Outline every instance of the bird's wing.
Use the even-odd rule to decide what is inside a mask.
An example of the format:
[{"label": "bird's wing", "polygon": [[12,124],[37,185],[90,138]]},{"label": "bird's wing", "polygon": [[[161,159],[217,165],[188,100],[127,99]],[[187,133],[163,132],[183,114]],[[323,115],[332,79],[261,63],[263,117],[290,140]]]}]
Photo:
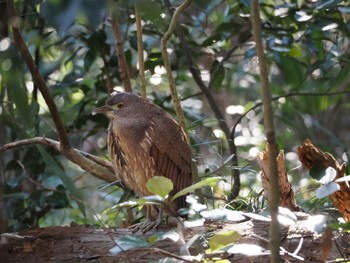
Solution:
[{"label": "bird's wing", "polygon": [[[151,157],[154,161],[158,175],[164,176],[172,180],[174,187],[173,194],[192,184],[191,156],[191,152],[185,133],[179,125],[169,116],[164,116],[160,120],[154,120],[162,123],[156,123],[151,127],[154,129],[150,153]],[[178,208],[185,207],[185,199],[182,197],[175,200]]]}]

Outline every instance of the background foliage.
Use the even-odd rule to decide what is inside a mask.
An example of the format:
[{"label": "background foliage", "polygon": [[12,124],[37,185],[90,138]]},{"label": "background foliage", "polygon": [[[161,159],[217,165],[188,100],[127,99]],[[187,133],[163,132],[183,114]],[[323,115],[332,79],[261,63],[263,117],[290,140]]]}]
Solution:
[{"label": "background foliage", "polygon": [[[179,30],[170,40],[168,46],[173,72],[186,116],[194,155],[201,177],[220,175],[223,179],[216,187],[204,189],[207,207],[220,206],[256,211],[264,207],[260,193],[261,187],[255,155],[264,148],[264,134],[262,123],[261,95],[254,47],[251,36],[250,1],[201,1],[197,0],[181,15],[180,25],[187,47],[180,43]],[[170,22],[169,10],[179,5],[180,1],[128,1],[23,0],[14,2],[22,19],[22,33],[40,71],[47,82],[63,119],[71,142],[74,147],[106,158],[106,134],[107,120],[102,116],[92,116],[91,111],[106,98],[108,80],[118,91],[122,88],[109,12],[115,12],[123,33],[125,52],[134,91],[139,92],[137,47],[134,5],[139,5],[142,19],[147,88],[147,92],[154,102],[173,114],[166,76],[161,57],[160,41]],[[328,206],[327,199],[316,201],[312,187],[313,183],[301,167],[296,154],[297,147],[306,138],[310,138],[314,144],[332,153],[341,160],[347,161],[350,139],[348,122],[350,73],[349,59],[350,8],[347,1],[262,1],[263,34],[268,62],[279,148],[285,151],[291,182],[295,185],[297,201],[305,210],[316,208],[323,210],[323,205]],[[117,186],[109,185],[85,172],[53,150],[40,146],[17,148],[1,153],[1,190],[2,212],[6,219],[2,231],[12,231],[36,225],[46,226],[66,224],[72,221],[97,225],[121,226],[128,216],[126,210],[106,209],[112,205],[133,198]],[[37,136],[57,139],[51,116],[45,103],[11,38],[11,32],[2,29],[0,43],[1,127],[0,145]],[[231,183],[231,164],[224,161],[232,154],[227,143],[227,136],[222,129],[222,122],[231,129],[236,147],[242,186],[240,196],[234,201],[226,202]],[[193,69],[199,72],[205,91],[193,75]],[[223,118],[213,111],[213,103]],[[6,24],[6,18],[2,16],[0,23]],[[189,65],[189,53],[194,65]]]}]

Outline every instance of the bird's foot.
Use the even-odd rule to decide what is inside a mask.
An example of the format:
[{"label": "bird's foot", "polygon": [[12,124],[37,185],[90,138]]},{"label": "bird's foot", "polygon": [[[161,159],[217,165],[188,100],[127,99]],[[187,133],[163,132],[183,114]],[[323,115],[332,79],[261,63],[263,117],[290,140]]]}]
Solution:
[{"label": "bird's foot", "polygon": [[158,219],[154,221],[150,221],[152,220],[146,218],[144,222],[141,222],[133,225],[129,227],[130,231],[131,229],[133,233],[140,231],[143,233],[145,233],[149,231],[149,230],[156,229],[162,224],[163,224],[163,222],[162,218],[156,218]]}]

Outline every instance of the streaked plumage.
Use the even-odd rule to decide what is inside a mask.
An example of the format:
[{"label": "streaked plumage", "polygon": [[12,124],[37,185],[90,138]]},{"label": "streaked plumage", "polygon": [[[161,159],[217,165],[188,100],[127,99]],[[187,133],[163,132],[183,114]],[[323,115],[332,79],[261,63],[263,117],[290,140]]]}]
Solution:
[{"label": "streaked plumage", "polygon": [[[158,106],[148,100],[131,93],[117,93],[106,100],[106,105],[96,109],[93,113],[104,113],[110,118],[110,124],[108,130],[108,148],[117,177],[119,178],[126,187],[134,191],[140,197],[152,194],[147,190],[146,183],[148,179],[154,176],[164,176],[172,180],[174,187],[173,194],[192,184],[191,157],[191,152],[185,132],[183,130],[171,116]],[[185,197],[181,197],[175,200],[175,204],[177,209],[185,207]]]}]

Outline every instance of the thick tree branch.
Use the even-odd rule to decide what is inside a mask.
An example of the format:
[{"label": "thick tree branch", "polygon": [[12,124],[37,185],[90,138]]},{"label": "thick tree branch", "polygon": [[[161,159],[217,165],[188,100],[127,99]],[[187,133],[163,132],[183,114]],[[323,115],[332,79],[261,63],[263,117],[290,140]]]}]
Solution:
[{"label": "thick tree branch", "polygon": [[281,232],[278,219],[279,194],[279,182],[277,164],[276,160],[278,153],[273,120],[273,114],[271,102],[271,95],[269,87],[268,75],[264,51],[261,34],[261,23],[259,5],[258,0],[251,0],[251,5],[252,27],[253,35],[256,45],[256,51],[259,62],[260,79],[262,90],[262,97],[264,113],[264,124],[266,132],[267,142],[267,151],[270,153],[269,166],[270,175],[268,173],[271,191],[268,198],[271,216],[270,235],[271,262],[276,263],[281,261],[279,252]]},{"label": "thick tree branch", "polygon": [[147,93],[146,92],[145,70],[144,62],[143,49],[142,25],[139,9],[137,5],[135,5],[135,15],[137,30],[137,40],[138,54],[139,70],[140,84],[141,96],[145,98],[146,98]]},{"label": "thick tree branch", "polygon": [[123,84],[126,92],[132,92],[132,87],[131,85],[129,71],[127,66],[126,59],[123,46],[123,42],[120,30],[120,27],[118,22],[116,18],[115,19],[115,14],[112,14],[112,26],[115,38],[117,55],[118,55],[118,61],[119,69]]},{"label": "thick tree branch", "polygon": [[175,83],[172,72],[171,66],[169,60],[167,49],[167,42],[170,38],[177,25],[180,14],[191,4],[192,0],[185,0],[176,10],[172,18],[169,26],[167,31],[161,40],[161,51],[164,65],[166,69],[168,78],[170,91],[174,107],[179,123],[187,134],[186,124],[184,114],[182,110],[180,101],[177,92]]},{"label": "thick tree branch", "polygon": [[51,114],[61,143],[60,147],[67,149],[71,148],[68,138],[64,125],[54,101],[47,86],[45,81],[41,75],[34,61],[26,44],[23,39],[19,29],[20,23],[20,18],[17,16],[16,11],[14,4],[12,0],[6,0],[8,8],[11,23],[14,40],[17,45],[28,68],[32,76],[34,84],[38,87],[48,107]]},{"label": "thick tree branch", "polygon": [[65,150],[60,147],[60,142],[48,138],[40,137],[33,137],[35,138],[26,139],[6,144],[0,147],[0,152],[6,151],[18,147],[25,146],[29,145],[42,144],[50,147],[56,150],[78,165],[85,170],[89,172],[96,177],[109,182],[114,182],[116,179],[111,163],[98,157],[82,151],[72,148]]}]

